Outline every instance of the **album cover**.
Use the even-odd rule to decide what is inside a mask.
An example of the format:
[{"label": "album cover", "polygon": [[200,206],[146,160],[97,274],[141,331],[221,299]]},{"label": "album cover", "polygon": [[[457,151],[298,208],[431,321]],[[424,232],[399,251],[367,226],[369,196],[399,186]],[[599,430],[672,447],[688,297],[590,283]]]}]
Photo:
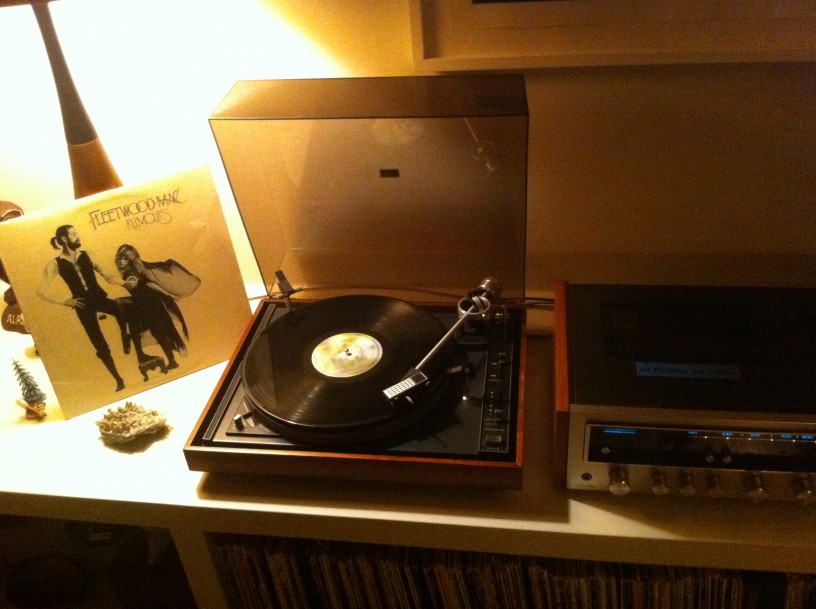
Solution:
[{"label": "album cover", "polygon": [[219,200],[209,169],[201,168],[138,186],[120,188],[61,205],[53,206],[0,225],[0,256],[12,281],[28,327],[66,419],[72,417],[228,359],[251,315],[248,301]]}]

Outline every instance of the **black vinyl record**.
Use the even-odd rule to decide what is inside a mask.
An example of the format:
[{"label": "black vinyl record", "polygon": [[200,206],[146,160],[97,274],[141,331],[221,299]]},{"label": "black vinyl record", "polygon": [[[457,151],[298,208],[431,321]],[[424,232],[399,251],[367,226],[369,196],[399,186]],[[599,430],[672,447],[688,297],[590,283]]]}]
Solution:
[{"label": "black vinyl record", "polygon": [[344,444],[381,438],[412,425],[432,409],[441,397],[452,346],[445,347],[422,368],[430,382],[412,402],[391,404],[383,391],[396,384],[429,353],[448,330],[428,311],[398,299],[369,295],[358,295],[325,299],[297,308],[273,321],[251,345],[243,363],[242,378],[249,408],[257,419],[282,435],[301,442],[323,444]]}]

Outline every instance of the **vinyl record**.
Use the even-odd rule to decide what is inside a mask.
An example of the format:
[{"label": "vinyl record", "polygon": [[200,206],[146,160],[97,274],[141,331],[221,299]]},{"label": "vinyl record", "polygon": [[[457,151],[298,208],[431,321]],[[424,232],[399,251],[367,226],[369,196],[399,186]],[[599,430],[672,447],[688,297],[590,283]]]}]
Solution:
[{"label": "vinyl record", "polygon": [[395,298],[361,295],[326,299],[298,308],[274,320],[252,344],[243,362],[242,378],[250,409],[255,417],[272,429],[296,441],[321,444],[343,444],[382,438],[413,424],[433,408],[444,391],[445,373],[453,346],[446,346],[422,369],[431,382],[411,404],[392,405],[382,391],[397,383],[432,350],[447,330],[430,312]]}]

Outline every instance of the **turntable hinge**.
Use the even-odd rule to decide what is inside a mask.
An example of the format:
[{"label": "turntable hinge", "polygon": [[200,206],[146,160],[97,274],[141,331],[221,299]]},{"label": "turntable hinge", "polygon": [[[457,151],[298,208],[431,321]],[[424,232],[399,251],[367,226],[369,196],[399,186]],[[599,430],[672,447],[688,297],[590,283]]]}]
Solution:
[{"label": "turntable hinge", "polygon": [[275,273],[279,289],[284,299],[287,312],[291,312],[291,295],[302,290],[302,288],[293,288],[282,270],[278,269]]}]

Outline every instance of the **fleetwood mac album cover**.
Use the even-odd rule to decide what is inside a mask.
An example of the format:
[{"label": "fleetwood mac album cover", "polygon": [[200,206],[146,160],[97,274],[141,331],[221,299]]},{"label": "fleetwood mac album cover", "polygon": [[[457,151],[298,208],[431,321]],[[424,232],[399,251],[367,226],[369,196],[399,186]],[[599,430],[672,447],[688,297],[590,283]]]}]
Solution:
[{"label": "fleetwood mac album cover", "polygon": [[45,209],[2,224],[0,231],[0,255],[11,279],[27,325],[66,418],[70,418],[228,359],[249,320],[250,308],[218,196],[209,169],[201,168],[134,187],[125,187]]}]

